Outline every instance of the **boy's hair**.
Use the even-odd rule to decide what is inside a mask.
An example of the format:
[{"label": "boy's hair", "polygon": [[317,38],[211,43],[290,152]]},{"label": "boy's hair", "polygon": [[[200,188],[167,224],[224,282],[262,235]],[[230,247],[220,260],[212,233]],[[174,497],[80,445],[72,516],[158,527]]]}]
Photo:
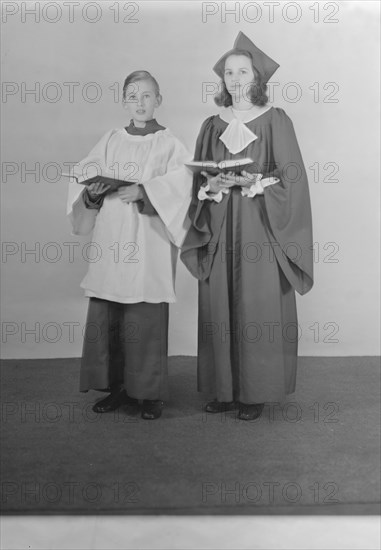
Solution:
[{"label": "boy's hair", "polygon": [[[264,106],[268,101],[267,90],[267,86],[260,74],[253,65],[253,60],[250,52],[243,50],[238,50],[238,49],[228,55],[244,55],[250,59],[255,78],[254,83],[248,88],[247,98],[253,105]],[[227,107],[232,105],[232,98],[225,85],[224,79],[221,80],[221,91],[215,96],[214,100],[217,105]]]},{"label": "boy's hair", "polygon": [[123,89],[123,99],[126,100],[126,93],[128,86],[137,81],[147,80],[151,81],[154,87],[156,97],[160,96],[160,92],[159,85],[156,79],[147,71],[141,70],[133,72],[127,76],[124,82]]}]

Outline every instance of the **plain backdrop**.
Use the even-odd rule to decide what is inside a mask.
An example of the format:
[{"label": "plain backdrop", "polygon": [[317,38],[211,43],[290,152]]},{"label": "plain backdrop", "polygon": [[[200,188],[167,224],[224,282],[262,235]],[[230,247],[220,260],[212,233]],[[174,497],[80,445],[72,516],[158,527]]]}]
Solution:
[{"label": "plain backdrop", "polygon": [[[218,111],[212,96],[202,93],[217,81],[212,68],[217,59],[232,46],[238,31],[242,31],[281,65],[273,77],[271,105],[284,108],[293,121],[309,178],[313,213],[315,252],[315,285],[308,295],[298,298],[301,355],[379,355],[379,48],[379,2],[300,2],[272,3],[273,11],[261,2],[144,2],[136,3],[88,2],[76,7],[52,2],[40,3],[35,14],[23,12],[20,4],[4,2],[3,7],[2,66],[3,93],[2,114],[2,356],[6,358],[80,357],[88,301],[79,285],[87,270],[86,245],[92,237],[73,237],[66,216],[67,180],[58,177],[66,162],[81,160],[108,129],[128,124],[118,96],[125,77],[137,68],[152,71],[161,87],[164,102],[156,114],[159,122],[172,130],[192,152],[202,120]],[[196,355],[197,321],[197,283],[179,262],[177,282],[178,301],[170,310],[170,354]],[[235,13],[224,13],[224,8],[235,8]]]}]

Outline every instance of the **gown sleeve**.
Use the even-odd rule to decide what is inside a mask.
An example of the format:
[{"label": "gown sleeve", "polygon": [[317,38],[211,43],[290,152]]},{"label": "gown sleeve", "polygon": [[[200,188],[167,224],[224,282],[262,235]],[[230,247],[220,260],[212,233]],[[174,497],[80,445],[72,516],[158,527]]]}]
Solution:
[{"label": "gown sleeve", "polygon": [[[226,212],[226,200],[219,203],[212,201],[200,201],[198,198],[198,192],[205,179],[200,173],[194,173],[193,180],[192,200],[190,205],[188,214],[191,224],[190,228],[183,244],[180,256],[182,261],[193,276],[200,280],[206,280],[209,276],[214,257],[214,253]],[[214,115],[204,121],[198,136],[196,143],[194,161],[208,160],[212,160],[209,152],[211,139],[213,139],[213,125]]]},{"label": "gown sleeve", "polygon": [[[67,213],[72,226],[72,235],[86,235],[90,233],[94,227],[98,209],[87,207],[83,196],[86,186],[71,180],[68,186]],[[109,141],[116,130],[110,130],[104,135],[84,159],[75,165],[71,170],[71,174],[78,178],[78,182],[81,182],[98,175],[106,175],[108,171],[106,161],[107,149]]]},{"label": "gown sleeve", "polygon": [[307,176],[292,122],[284,110],[279,108],[274,110],[272,126],[273,165],[275,169],[273,174],[280,179],[280,183],[264,188],[264,215],[269,235],[276,258],[285,276],[297,292],[302,295],[308,292],[313,287],[313,244],[311,207]]},{"label": "gown sleeve", "polygon": [[189,160],[189,153],[181,142],[175,136],[169,135],[167,145],[169,150],[165,172],[146,181],[142,182],[146,194],[151,204],[152,214],[157,213],[160,217],[165,226],[168,237],[175,246],[181,247],[184,239],[189,227],[189,221],[187,214],[191,198],[191,194],[192,180],[190,171],[185,167],[184,163]]}]

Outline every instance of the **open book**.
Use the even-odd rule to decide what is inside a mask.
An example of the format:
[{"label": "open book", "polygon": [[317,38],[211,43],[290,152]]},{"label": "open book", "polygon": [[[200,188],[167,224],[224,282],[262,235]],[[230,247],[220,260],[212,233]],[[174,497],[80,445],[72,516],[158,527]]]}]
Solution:
[{"label": "open book", "polygon": [[99,175],[90,178],[83,181],[78,181],[78,177],[72,174],[66,173],[60,174],[64,177],[72,178],[81,185],[87,186],[99,181],[105,184],[110,186],[105,192],[104,194],[108,194],[117,191],[118,188],[124,186],[129,186],[135,184],[136,182],[121,180]]},{"label": "open book", "polygon": [[242,169],[243,169],[254,162],[251,158],[245,158],[241,159],[234,159],[224,160],[217,163],[213,161],[194,161],[186,162],[185,165],[191,170],[195,173],[205,171],[211,174],[216,175],[220,172],[229,172],[240,173]]}]

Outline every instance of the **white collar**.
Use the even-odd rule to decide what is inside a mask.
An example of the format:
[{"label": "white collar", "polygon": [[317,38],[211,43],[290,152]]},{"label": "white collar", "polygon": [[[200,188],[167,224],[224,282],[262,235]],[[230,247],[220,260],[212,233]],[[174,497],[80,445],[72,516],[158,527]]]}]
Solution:
[{"label": "white collar", "polygon": [[233,119],[237,119],[244,123],[247,123],[251,121],[260,116],[272,108],[271,106],[258,111],[258,108],[255,106],[248,110],[241,111],[234,109],[230,106],[222,109],[219,115],[222,120],[228,123],[230,123]]},{"label": "white collar", "polygon": [[269,110],[271,107],[266,108],[260,112],[254,107],[246,111],[238,111],[231,108],[233,107],[226,107],[219,115],[222,120],[228,123],[228,126],[219,138],[224,144],[226,146],[230,153],[235,154],[239,153],[251,143],[256,140],[258,136],[247,127],[245,123],[249,122],[253,120]]}]

